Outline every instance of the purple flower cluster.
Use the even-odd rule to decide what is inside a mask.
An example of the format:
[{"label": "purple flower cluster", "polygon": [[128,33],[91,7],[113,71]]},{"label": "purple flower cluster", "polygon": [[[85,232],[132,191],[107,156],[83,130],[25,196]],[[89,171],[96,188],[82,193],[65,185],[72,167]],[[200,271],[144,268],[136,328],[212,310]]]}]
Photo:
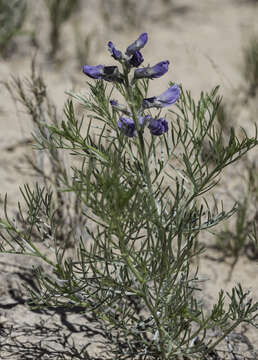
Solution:
[{"label": "purple flower cluster", "polygon": [[[148,115],[144,117],[139,116],[138,118],[139,124],[141,129],[143,129],[146,124],[152,135],[162,135],[162,134],[167,132],[168,130],[168,124],[165,118],[161,118],[155,119]],[[121,116],[117,123],[118,127],[119,130],[129,137],[134,137],[136,134],[136,125],[133,119],[126,117]]]},{"label": "purple flower cluster", "polygon": [[138,67],[144,60],[142,55],[140,51],[139,50],[143,48],[147,42],[148,38],[148,37],[147,33],[142,33],[139,37],[135,42],[128,46],[127,50],[126,51],[124,55],[121,51],[116,49],[114,45],[110,40],[108,43],[108,48],[114,58],[115,59],[119,61],[124,60],[127,64],[128,65],[134,67]]},{"label": "purple flower cluster", "polygon": [[[83,72],[91,78],[113,82],[118,82],[125,86],[133,86],[140,79],[153,79],[161,77],[168,71],[169,61],[162,61],[153,66],[138,68],[144,60],[140,50],[144,47],[148,40],[148,36],[147,33],[142,33],[135,42],[128,46],[124,53],[116,48],[112,41],[108,41],[108,49],[112,57],[123,65],[124,73],[120,73],[118,66],[102,66],[104,65],[91,66],[87,65],[83,66]],[[146,126],[152,135],[159,136],[167,132],[168,130],[168,121],[164,118],[153,118],[149,115],[144,115],[144,110],[151,108],[161,108],[169,106],[175,103],[178,99],[180,95],[180,88],[175,84],[164,91],[161,95],[143,99],[142,104],[138,110],[138,123],[139,121],[138,131],[143,131]],[[117,125],[119,130],[129,137],[133,137],[137,135],[137,127],[130,112],[126,106],[120,104],[115,100],[111,100],[110,103],[112,107],[115,111],[121,112],[126,116],[120,116]],[[130,85],[128,85],[127,77],[132,67],[135,67],[134,74]]]},{"label": "purple flower cluster", "polygon": [[[137,67],[141,65],[144,60],[140,50],[144,47],[147,42],[148,38],[147,33],[142,33],[139,37],[135,42],[128,46],[128,47],[124,53],[117,49],[114,44],[110,40],[108,43],[108,49],[114,59],[122,63],[125,63],[128,69],[132,67]],[[102,79],[108,81],[117,81],[121,82],[123,78],[123,74],[119,73],[118,67],[114,66],[105,66],[101,65],[93,66],[88,66],[84,65],[83,68],[83,72],[90,77],[96,79]],[[148,67],[136,69],[134,73],[134,79],[147,78],[152,79],[160,77],[165,74],[168,70],[169,61],[162,61],[152,67]]]},{"label": "purple flower cluster", "polygon": [[[128,67],[138,67],[144,60],[142,55],[139,50],[144,47],[148,39],[147,33],[142,33],[139,37],[135,42],[128,46],[127,50],[126,50],[125,54],[115,48],[114,44],[110,40],[108,43],[108,49],[111,53],[114,59],[120,61],[120,62],[124,61]],[[101,65],[93,66],[88,66],[84,65],[83,68],[83,72],[90,77],[94,79],[102,79],[108,81],[117,81],[122,82],[123,76],[119,71],[117,66],[105,66]]]}]

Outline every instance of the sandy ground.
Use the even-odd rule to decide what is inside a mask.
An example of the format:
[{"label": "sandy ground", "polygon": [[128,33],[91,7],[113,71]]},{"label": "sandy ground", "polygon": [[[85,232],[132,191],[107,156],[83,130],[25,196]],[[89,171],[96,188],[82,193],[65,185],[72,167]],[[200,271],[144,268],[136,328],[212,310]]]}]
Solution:
[{"label": "sandy ground", "polygon": [[[63,29],[60,50],[57,55],[57,60],[49,59],[49,25],[46,10],[42,1],[29,0],[29,13],[24,26],[27,31],[34,31],[38,46],[37,53],[37,61],[60,115],[66,98],[65,91],[70,89],[81,91],[85,89],[85,78],[81,71],[82,63],[76,54],[76,45],[83,46],[85,38],[91,39],[89,51],[85,51],[85,64],[112,64],[112,59],[106,50],[106,44],[110,39],[120,48],[124,48],[138,37],[142,31],[148,32],[149,42],[144,49],[145,62],[152,64],[162,60],[170,59],[171,64],[168,74],[152,83],[150,93],[157,94],[165,89],[169,80],[181,83],[197,97],[202,90],[207,91],[219,84],[221,94],[234,104],[234,96],[239,93],[239,89],[245,89],[245,80],[242,75],[243,47],[247,44],[251,34],[258,33],[258,1],[236,0],[183,0],[171,1],[171,5],[165,5],[165,1],[157,0],[148,0],[148,7],[143,0],[134,17],[136,24],[132,27],[127,26],[124,18],[119,11],[119,0],[110,2],[109,21],[104,24],[102,14],[109,1],[82,0],[83,7]],[[72,344],[73,339],[80,349],[89,344],[88,351],[94,353],[94,343],[101,339],[101,331],[95,329],[93,319],[74,313],[59,312],[49,310],[50,318],[46,313],[31,311],[25,304],[26,294],[21,287],[22,282],[33,284],[30,271],[33,260],[17,256],[8,256],[1,254],[0,259],[0,347],[0,359],[5,359],[9,353],[11,359],[61,359],[61,352],[68,359],[82,359],[84,354],[78,355]],[[10,213],[15,214],[17,201],[21,198],[18,187],[31,180],[25,156],[30,150],[26,140],[31,138],[32,126],[28,117],[20,106],[15,106],[4,86],[0,86],[0,160],[1,208],[4,194],[8,193]],[[209,250],[200,260],[200,278],[211,280],[204,283],[203,301],[211,305],[221,288],[228,291],[239,282],[243,284],[244,288],[250,290],[254,299],[258,300],[258,291],[257,262],[249,260],[245,256],[241,257],[234,269],[230,280],[228,280],[232,259],[222,262],[211,260],[210,255],[218,259],[222,254]],[[23,35],[16,39],[16,50],[7,58],[0,58],[0,82],[10,81],[11,76],[26,77],[30,72],[31,59],[36,50],[27,36]],[[231,336],[230,341],[238,355],[235,359],[258,359],[258,330],[242,326]],[[257,120],[258,110],[256,100],[243,109],[235,104],[239,115],[236,120],[252,133],[252,127],[248,121],[252,118]],[[222,180],[223,186],[218,193],[221,197],[232,189],[237,192],[241,187],[241,180],[232,182],[232,175],[241,170],[234,164],[232,169],[226,172]],[[228,351],[219,353],[222,359],[234,359]],[[54,346],[53,353],[44,351],[46,341]],[[17,341],[11,341],[11,332],[16,335]],[[255,159],[257,152],[256,148],[250,156]],[[226,342],[220,349],[228,350]],[[56,338],[61,346],[56,347]],[[41,322],[41,331],[37,326]]]}]

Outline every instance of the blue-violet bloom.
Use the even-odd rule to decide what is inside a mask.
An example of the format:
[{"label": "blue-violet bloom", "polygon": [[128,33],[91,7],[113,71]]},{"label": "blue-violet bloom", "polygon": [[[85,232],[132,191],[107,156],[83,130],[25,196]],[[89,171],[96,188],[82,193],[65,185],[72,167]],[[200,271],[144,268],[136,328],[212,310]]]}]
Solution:
[{"label": "blue-violet bloom", "polygon": [[123,78],[119,71],[117,66],[105,66],[101,65],[93,66],[89,66],[85,65],[84,67],[83,65],[83,73],[94,79],[102,79],[108,81],[116,81],[121,82]]},{"label": "blue-violet bloom", "polygon": [[120,117],[120,118],[117,123],[118,129],[123,132],[126,136],[130,137],[134,137],[135,136],[136,126],[133,120],[133,119],[125,117]]},{"label": "blue-violet bloom", "polygon": [[[123,132],[126,136],[130,137],[134,137],[136,134],[136,126],[133,119],[126,117],[121,116],[117,123],[118,129]],[[140,126],[143,126],[145,122],[143,117],[139,117],[139,120]]]},{"label": "blue-violet bloom", "polygon": [[122,52],[116,49],[114,45],[110,40],[108,43],[108,48],[112,55],[116,60],[120,60],[124,57],[123,56]]},{"label": "blue-violet bloom", "polygon": [[158,63],[152,67],[147,67],[135,70],[134,77],[135,78],[139,79],[140,78],[148,78],[152,79],[154,78],[158,78],[165,74],[168,70],[169,61],[163,61]]},{"label": "blue-violet bloom", "polygon": [[119,61],[124,60],[129,66],[138,67],[144,60],[142,55],[139,50],[146,44],[148,38],[147,33],[142,33],[139,37],[135,42],[128,47],[125,54],[124,54],[114,46],[113,42],[109,41],[108,44],[108,49],[113,57],[115,59]]},{"label": "blue-violet bloom", "polygon": [[128,47],[126,51],[126,55],[129,56],[134,55],[134,53],[144,47],[147,42],[148,38],[148,37],[147,33],[142,33],[135,42],[128,46]]},{"label": "blue-violet bloom", "polygon": [[149,122],[149,123],[148,127],[152,135],[154,135],[159,136],[168,131],[168,123],[166,119],[164,118],[161,118],[157,119],[151,119]]},{"label": "blue-violet bloom", "polygon": [[170,87],[164,92],[160,95],[156,97],[147,98],[143,100],[143,104],[142,105],[144,109],[150,108],[152,107],[161,108],[172,105],[173,104],[177,101],[180,95],[180,88],[175,83],[174,85]]},{"label": "blue-violet bloom", "polygon": [[111,106],[116,108],[117,106],[118,108],[118,101],[116,100],[110,100],[110,102]]},{"label": "blue-violet bloom", "polygon": [[102,65],[93,66],[89,66],[85,65],[84,67],[83,65],[83,70],[84,74],[85,74],[94,79],[101,79],[103,77],[104,71],[104,66]]},{"label": "blue-violet bloom", "polygon": [[144,59],[140,51],[136,50],[132,57],[131,57],[129,61],[130,65],[134,67],[138,67],[144,60]]}]

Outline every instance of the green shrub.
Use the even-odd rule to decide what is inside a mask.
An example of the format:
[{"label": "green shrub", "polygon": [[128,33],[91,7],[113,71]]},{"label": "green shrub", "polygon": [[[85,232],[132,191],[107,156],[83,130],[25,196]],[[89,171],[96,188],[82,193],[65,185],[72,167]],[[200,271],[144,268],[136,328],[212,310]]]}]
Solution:
[{"label": "green shrub", "polygon": [[0,15],[0,51],[2,55],[5,55],[10,47],[14,37],[20,33],[26,14],[26,0],[0,0],[0,10],[1,8]]},{"label": "green shrub", "polygon": [[[117,50],[112,42],[107,45],[119,66],[83,66],[83,72],[96,80],[94,84],[88,82],[89,92],[87,96],[72,94],[73,99],[79,101],[85,112],[85,118],[78,118],[72,100],[68,100],[65,109],[65,118],[60,124],[43,124],[49,136],[40,133],[35,138],[38,149],[67,151],[81,161],[71,166],[72,180],[69,184],[62,179],[62,191],[76,195],[85,207],[86,233],[79,236],[74,234],[77,252],[70,256],[58,244],[55,231],[56,223],[55,214],[57,209],[47,188],[37,185],[32,189],[27,184],[22,191],[26,206],[20,213],[26,221],[22,229],[9,218],[5,200],[5,218],[0,219],[2,243],[0,251],[39,257],[48,264],[53,274],[45,273],[40,266],[34,270],[39,290],[29,289],[31,307],[61,306],[71,308],[78,306],[85,312],[93,313],[101,326],[105,342],[105,355],[117,359],[206,359],[213,354],[218,344],[241,323],[246,323],[257,327],[258,305],[239,284],[226,294],[222,289],[212,308],[206,311],[200,296],[200,280],[193,259],[203,251],[196,246],[198,235],[216,226],[236,212],[236,206],[226,211],[215,201],[208,201],[208,192],[216,187],[223,169],[236,161],[257,145],[257,135],[250,139],[244,131],[240,140],[232,130],[226,143],[222,143],[222,133],[216,130],[214,123],[221,99],[216,88],[209,93],[202,93],[196,103],[190,93],[174,83],[169,83],[168,89],[160,95],[148,97],[148,87],[150,79],[159,77],[166,73],[169,62],[165,61],[150,67],[132,69],[142,62],[141,50],[147,41],[147,34],[143,33],[124,53]],[[47,231],[48,237],[41,236],[42,246],[46,244],[52,255],[47,254],[34,242],[33,229],[39,226]],[[202,144],[206,139],[216,155],[213,165],[202,160]],[[209,330],[219,329],[219,336],[208,339]],[[174,106],[164,115],[160,115],[168,106]],[[123,104],[115,100],[115,95],[123,98]]]}]

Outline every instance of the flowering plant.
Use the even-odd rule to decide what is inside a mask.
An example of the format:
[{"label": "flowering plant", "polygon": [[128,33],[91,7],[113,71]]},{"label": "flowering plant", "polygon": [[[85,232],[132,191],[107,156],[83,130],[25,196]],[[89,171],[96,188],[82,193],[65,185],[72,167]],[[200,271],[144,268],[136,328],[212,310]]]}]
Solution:
[{"label": "flowering plant", "polygon": [[[81,161],[80,165],[72,167],[73,176],[70,183],[59,175],[65,191],[74,192],[85,206],[84,214],[87,219],[86,231],[78,239],[78,255],[75,259],[68,257],[55,240],[54,210],[51,204],[51,196],[38,186],[32,192],[27,186],[23,194],[27,203],[29,217],[27,228],[21,231],[8,217],[0,220],[2,227],[2,251],[20,253],[42,258],[53,270],[52,276],[39,269],[35,271],[41,294],[29,288],[32,306],[81,306],[84,311],[93,312],[102,325],[107,346],[104,350],[117,359],[135,358],[140,359],[206,359],[214,354],[214,348],[242,321],[257,326],[258,303],[254,304],[240,284],[227,294],[221,291],[217,301],[209,312],[205,312],[198,293],[198,273],[192,261],[202,250],[196,246],[199,234],[228,218],[236,211],[236,206],[226,212],[215,203],[210,205],[204,195],[215,187],[222,170],[257,144],[257,136],[249,139],[245,133],[240,141],[232,131],[227,145],[222,146],[222,134],[217,132],[213,124],[221,99],[217,96],[218,88],[213,89],[210,94],[202,94],[197,104],[183,88],[173,83],[161,95],[148,97],[149,80],[158,78],[167,72],[169,61],[163,61],[153,66],[139,68],[143,62],[142,50],[149,37],[144,33],[122,53],[109,41],[108,48],[112,56],[120,65],[114,66],[83,66],[83,73],[96,80],[95,84],[88,83],[91,92],[88,97],[70,93],[84,107],[88,120],[86,134],[83,128],[83,121],[78,120],[71,99],[65,109],[66,120],[60,126],[48,125],[49,137],[36,136],[38,147],[42,150],[50,147],[69,151]],[[32,228],[40,224],[48,229],[48,242],[55,255],[55,261],[43,253],[33,242]],[[204,140],[208,140],[216,160],[212,166],[202,159],[202,147]],[[207,339],[208,331],[217,327],[221,333],[217,338]],[[123,99],[123,104],[113,98],[113,91],[118,91]],[[167,115],[159,116],[163,108],[169,109]],[[155,116],[150,112],[159,110]],[[228,299],[226,306],[224,299],[226,295]],[[44,244],[47,239],[44,231]]]}]

